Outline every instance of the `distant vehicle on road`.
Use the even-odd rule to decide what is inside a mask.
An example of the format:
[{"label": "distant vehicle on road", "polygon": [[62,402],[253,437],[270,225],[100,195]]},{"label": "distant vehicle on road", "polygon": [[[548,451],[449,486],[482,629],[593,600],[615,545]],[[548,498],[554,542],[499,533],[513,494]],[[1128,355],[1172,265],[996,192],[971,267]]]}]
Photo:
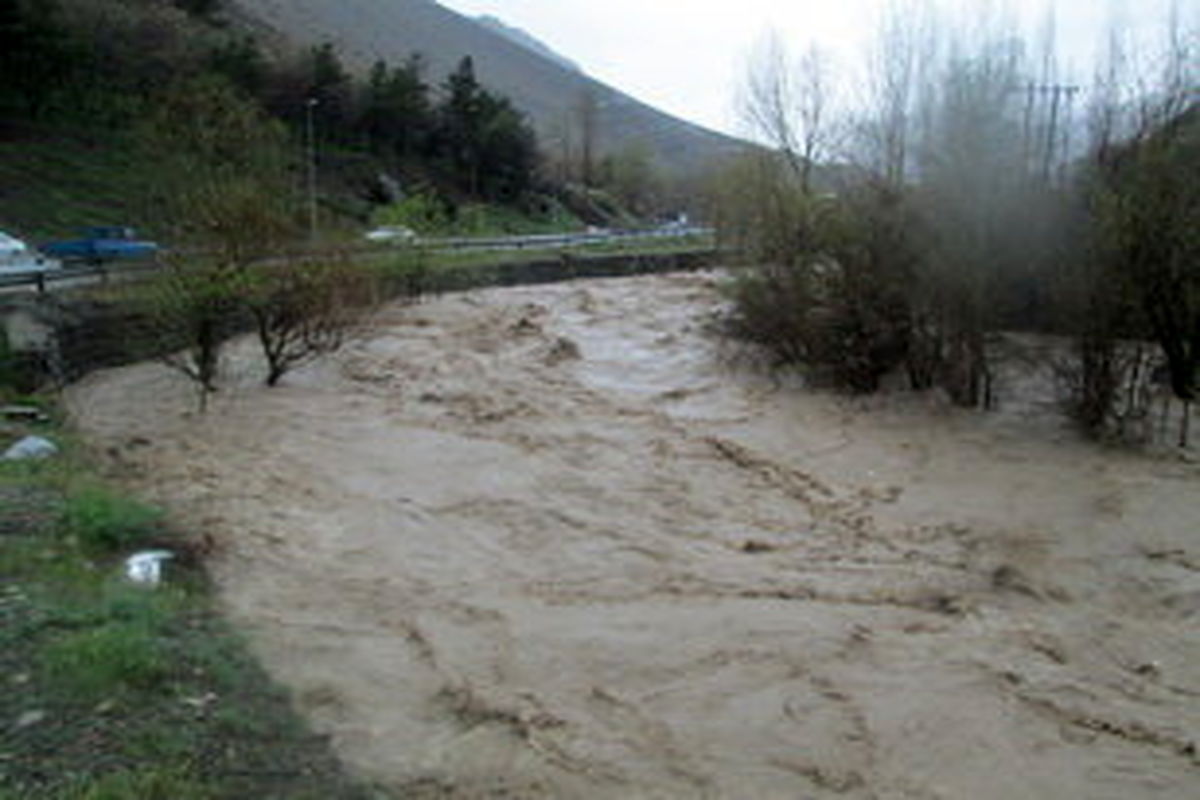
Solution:
[{"label": "distant vehicle on road", "polygon": [[371,230],[365,234],[365,238],[372,243],[397,245],[411,243],[417,238],[415,233],[412,229],[401,226],[384,226]]},{"label": "distant vehicle on road", "polygon": [[45,243],[41,248],[43,252],[66,261],[80,261],[97,265],[112,261],[141,260],[153,258],[159,251],[158,245],[153,242],[138,239],[133,228],[121,226],[101,226],[84,229],[82,238]]},{"label": "distant vehicle on road", "polygon": [[0,273],[10,274],[18,273],[42,272],[60,268],[61,264],[56,260],[46,257],[29,247],[26,243],[15,237],[0,231]]}]

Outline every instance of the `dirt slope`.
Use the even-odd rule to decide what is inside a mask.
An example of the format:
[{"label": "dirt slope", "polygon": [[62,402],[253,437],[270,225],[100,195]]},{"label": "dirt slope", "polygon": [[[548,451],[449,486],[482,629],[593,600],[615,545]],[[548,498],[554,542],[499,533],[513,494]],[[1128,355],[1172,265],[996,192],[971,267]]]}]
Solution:
[{"label": "dirt slope", "polygon": [[353,766],[415,796],[601,798],[1192,798],[1200,791],[1200,548],[1200,473],[1193,464],[1104,451],[1085,445],[1027,403],[990,417],[936,411],[920,401],[848,402],[753,377],[703,332],[717,302],[710,275],[688,275],[484,291],[381,312],[365,339],[270,391],[254,386],[249,355],[235,366],[234,384],[206,419],[186,414],[186,388],[159,366],[145,365],[98,374],[70,392],[75,419],[125,476],[223,546],[215,568],[229,611],[252,632],[256,649]]}]

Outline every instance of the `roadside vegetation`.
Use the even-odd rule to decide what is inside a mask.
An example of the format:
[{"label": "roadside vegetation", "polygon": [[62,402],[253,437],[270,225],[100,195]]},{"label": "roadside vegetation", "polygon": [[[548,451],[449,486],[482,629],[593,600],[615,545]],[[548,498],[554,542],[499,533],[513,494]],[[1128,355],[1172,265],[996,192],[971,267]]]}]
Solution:
[{"label": "roadside vegetation", "polygon": [[420,190],[399,201],[379,208],[372,215],[372,224],[382,227],[401,227],[423,236],[482,236],[527,235],[568,231],[580,228],[580,220],[557,201],[546,199],[540,209],[525,211],[491,203],[469,203],[453,208],[435,194]]},{"label": "roadside vegetation", "polygon": [[[193,544],[172,532],[160,511],[132,499],[99,478],[81,449],[55,422],[0,422],[0,451],[26,432],[48,437],[63,447],[59,455],[48,460],[0,463],[0,741],[0,798],[75,800],[206,800],[218,798],[368,798],[384,796],[348,779],[325,740],[310,733],[292,709],[287,694],[268,679],[237,634],[219,616]],[[123,558],[143,548],[167,548],[176,556],[166,564],[164,581],[156,587],[131,583],[124,575]],[[38,401],[16,397],[0,386],[1,400]]]},{"label": "roadside vegetation", "polygon": [[[794,58],[780,40],[766,39],[750,66],[742,99],[746,118],[772,147],[736,162],[714,185],[714,211],[722,243],[739,253],[746,266],[731,285],[730,331],[764,346],[778,362],[798,365],[816,379],[855,393],[877,392],[887,376],[903,374],[912,390],[939,389],[960,406],[988,408],[995,398],[994,344],[1004,332],[1021,331],[1064,336],[1071,342],[1054,365],[1067,409],[1086,431],[1101,438],[1150,439],[1153,399],[1165,390],[1184,406],[1178,441],[1187,442],[1189,411],[1200,382],[1200,114],[1194,21],[1174,8],[1154,58],[1140,62],[1117,30],[1112,32],[1106,61],[1089,87],[1073,83],[1055,55],[1053,18],[1048,16],[1040,44],[1029,43],[1001,14],[956,25],[936,16],[926,2],[895,4],[882,21],[862,87],[839,82],[830,57],[813,48]],[[868,101],[849,106],[849,95]]]}]

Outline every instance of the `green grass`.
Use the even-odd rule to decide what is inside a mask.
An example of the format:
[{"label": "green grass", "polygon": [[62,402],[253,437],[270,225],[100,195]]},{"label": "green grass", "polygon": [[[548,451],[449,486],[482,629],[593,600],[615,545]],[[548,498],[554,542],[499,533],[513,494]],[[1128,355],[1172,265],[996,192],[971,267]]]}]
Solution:
[{"label": "green grass", "polygon": [[98,780],[84,779],[77,788],[67,788],[59,795],[65,800],[149,800],[209,800],[216,796],[204,782],[196,780],[187,769],[176,767],[165,768],[153,766],[114,772]]},{"label": "green grass", "polygon": [[113,621],[71,632],[46,647],[39,666],[49,679],[75,697],[96,702],[130,693],[143,693],[164,690],[170,678],[167,651],[162,639],[144,625],[134,622],[117,622]]},{"label": "green grass", "polygon": [[459,206],[453,214],[433,194],[417,192],[394,204],[377,208],[372,212],[372,226],[401,226],[409,228],[423,236],[491,236],[557,233],[580,229],[582,222],[554,199],[543,198],[544,208],[539,211],[528,211],[492,203],[467,203]]},{"label": "green grass", "polygon": [[83,485],[70,489],[66,497],[62,525],[65,534],[74,537],[83,548],[92,552],[127,550],[148,544],[160,530],[162,517],[161,511],[138,502],[104,487],[96,485]]},{"label": "green grass", "polygon": [[[66,434],[43,425],[29,428],[65,444],[62,457],[34,464],[0,464],[0,800],[126,800],[210,798],[367,798],[384,796],[349,780],[323,738],[314,736],[292,710],[288,695],[262,671],[237,633],[216,613],[209,583],[181,540],[171,540],[157,512],[99,483]],[[159,588],[130,585],[122,575],[123,557],[148,539],[178,551]],[[0,445],[23,431],[0,435]]]},{"label": "green grass", "polygon": [[133,146],[125,136],[98,128],[93,130],[56,124],[52,126],[31,126],[10,137],[0,139],[0,229],[35,242],[71,235],[80,227],[99,224],[129,224],[143,218],[145,209],[136,206],[147,176],[140,167]]}]

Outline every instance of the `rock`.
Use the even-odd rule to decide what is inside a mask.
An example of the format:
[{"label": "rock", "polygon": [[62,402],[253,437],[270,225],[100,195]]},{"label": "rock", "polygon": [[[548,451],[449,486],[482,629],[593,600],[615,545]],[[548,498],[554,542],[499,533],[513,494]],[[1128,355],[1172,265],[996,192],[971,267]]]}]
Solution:
[{"label": "rock", "polygon": [[58,453],[57,445],[45,438],[37,436],[26,436],[8,448],[0,459],[6,461],[36,460],[52,457]]},{"label": "rock", "polygon": [[1138,664],[1132,668],[1133,672],[1140,676],[1153,679],[1157,679],[1161,674],[1161,668],[1157,662],[1150,661]]},{"label": "rock", "polygon": [[201,696],[195,697],[188,697],[182,698],[182,703],[191,707],[197,710],[202,710],[214,703],[219,699],[217,694],[209,692]]},{"label": "rock", "polygon": [[30,727],[43,721],[46,717],[46,712],[41,710],[32,710],[21,715],[16,722],[15,727],[18,730]]},{"label": "rock", "polygon": [[551,346],[545,357],[544,362],[547,366],[554,366],[566,361],[577,360],[581,358],[581,352],[579,346],[573,341],[565,337],[558,337]]}]

